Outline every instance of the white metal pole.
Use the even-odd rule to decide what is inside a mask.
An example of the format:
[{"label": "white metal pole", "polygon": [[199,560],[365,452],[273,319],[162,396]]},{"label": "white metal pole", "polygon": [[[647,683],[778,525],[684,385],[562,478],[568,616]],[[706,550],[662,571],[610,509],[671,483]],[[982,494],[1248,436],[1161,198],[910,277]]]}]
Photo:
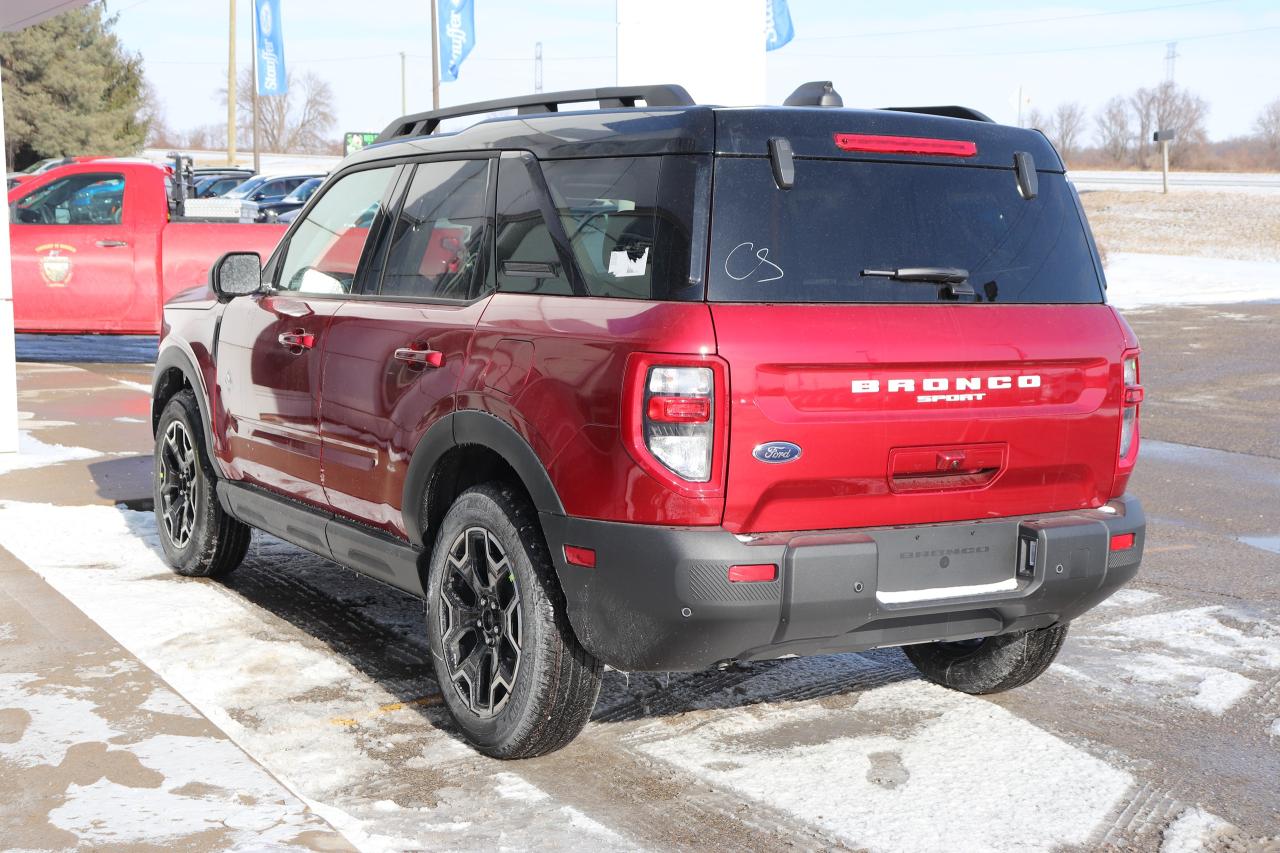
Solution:
[{"label": "white metal pole", "polygon": [[[0,453],[13,453],[18,451],[16,368],[11,260],[8,209],[7,203],[0,214]],[[0,140],[4,140],[3,107],[3,92],[0,86]]]},{"label": "white metal pole", "polygon": [[1162,139],[1160,144],[1161,148],[1162,162],[1162,185],[1164,194],[1168,194],[1169,156],[1169,142]]}]

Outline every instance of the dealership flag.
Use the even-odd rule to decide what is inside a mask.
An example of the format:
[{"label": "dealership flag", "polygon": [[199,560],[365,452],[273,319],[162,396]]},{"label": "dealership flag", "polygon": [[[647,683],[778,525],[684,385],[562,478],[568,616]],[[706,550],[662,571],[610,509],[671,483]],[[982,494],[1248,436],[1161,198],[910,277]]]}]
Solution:
[{"label": "dealership flag", "polygon": [[254,0],[257,62],[257,83],[259,96],[274,96],[286,94],[288,90],[287,75],[285,66],[283,36],[280,12],[280,0]]},{"label": "dealership flag", "polygon": [[789,12],[787,0],[765,0],[766,6],[766,51],[771,51],[781,48],[791,41],[794,35],[793,26]]},{"label": "dealership flag", "polygon": [[475,43],[474,0],[438,0],[440,76],[442,82],[457,81],[460,64],[467,58]]}]

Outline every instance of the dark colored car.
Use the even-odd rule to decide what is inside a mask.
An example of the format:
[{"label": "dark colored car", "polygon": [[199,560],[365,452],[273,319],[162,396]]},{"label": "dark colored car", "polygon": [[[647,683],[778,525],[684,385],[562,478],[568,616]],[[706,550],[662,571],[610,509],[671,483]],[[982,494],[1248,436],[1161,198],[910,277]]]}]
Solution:
[{"label": "dark colored car", "polygon": [[233,189],[224,193],[223,197],[231,199],[242,199],[254,202],[260,205],[279,202],[308,180],[324,176],[315,174],[303,174],[301,175],[275,176],[261,175],[251,178]]},{"label": "dark colored car", "polygon": [[323,178],[313,178],[301,184],[288,195],[277,202],[267,202],[259,203],[256,220],[260,222],[273,221],[279,221],[280,215],[293,211],[300,210],[323,183]]},{"label": "dark colored car", "polygon": [[[589,719],[604,664],[620,670],[699,670],[741,661],[901,646],[926,678],[967,693],[995,692],[1030,682],[1054,660],[1072,621],[1136,575],[1145,544],[1144,513],[1126,488],[1138,454],[1139,352],[1134,333],[1107,302],[1100,258],[1061,159],[1040,132],[998,125],[964,107],[844,110],[829,84],[806,84],[781,107],[743,109],[696,106],[679,86],[619,88],[531,96],[403,117],[330,176],[265,265],[254,254],[227,254],[211,272],[211,286],[169,303],[155,378],[156,510],[164,552],[179,574],[214,577],[236,568],[256,527],[424,599],[433,662],[445,703],[465,736],[482,752],[507,759],[542,754],[568,743]],[[448,135],[435,132],[441,120],[503,109],[521,110]]]},{"label": "dark colored car", "polygon": [[219,197],[234,189],[242,184],[251,177],[238,174],[230,175],[216,175],[196,176],[196,181],[194,189],[194,198],[208,198]]}]

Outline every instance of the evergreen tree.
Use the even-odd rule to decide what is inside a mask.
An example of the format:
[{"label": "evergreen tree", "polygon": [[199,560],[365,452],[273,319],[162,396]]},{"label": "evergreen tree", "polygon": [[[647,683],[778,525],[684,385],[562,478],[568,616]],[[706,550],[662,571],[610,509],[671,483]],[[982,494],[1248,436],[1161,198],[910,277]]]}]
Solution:
[{"label": "evergreen tree", "polygon": [[107,15],[101,3],[64,13],[36,26],[14,33],[0,35],[0,79],[4,83],[5,161],[9,168],[21,168],[41,158],[74,155],[129,155],[139,152],[147,131],[146,119],[138,116],[143,103],[143,73],[141,56],[125,51],[114,31],[116,17]]}]

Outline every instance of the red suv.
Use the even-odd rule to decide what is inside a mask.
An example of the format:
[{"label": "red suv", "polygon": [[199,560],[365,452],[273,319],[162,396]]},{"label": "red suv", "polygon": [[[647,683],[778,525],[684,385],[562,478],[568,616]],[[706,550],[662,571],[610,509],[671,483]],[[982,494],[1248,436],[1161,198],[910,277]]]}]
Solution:
[{"label": "red suv", "polygon": [[[1099,255],[1059,156],[1039,132],[998,125],[964,107],[844,110],[829,84],[806,84],[781,107],[734,109],[694,105],[681,87],[661,86],[543,94],[404,117],[327,178],[264,267],[257,255],[227,254],[212,269],[210,286],[169,303],[154,385],[155,503],[164,549],[179,574],[216,577],[239,564],[255,527],[425,599],[429,639],[444,702],[477,749],[504,759],[540,755],[569,743],[589,718],[605,664],[621,670],[697,670],[739,661],[900,646],[928,679],[968,693],[988,693],[1030,682],[1053,661],[1071,621],[1136,575],[1144,543],[1144,513],[1125,489],[1138,454],[1139,368],[1136,336],[1107,301]],[[456,133],[436,133],[442,119],[513,109]]]}]

